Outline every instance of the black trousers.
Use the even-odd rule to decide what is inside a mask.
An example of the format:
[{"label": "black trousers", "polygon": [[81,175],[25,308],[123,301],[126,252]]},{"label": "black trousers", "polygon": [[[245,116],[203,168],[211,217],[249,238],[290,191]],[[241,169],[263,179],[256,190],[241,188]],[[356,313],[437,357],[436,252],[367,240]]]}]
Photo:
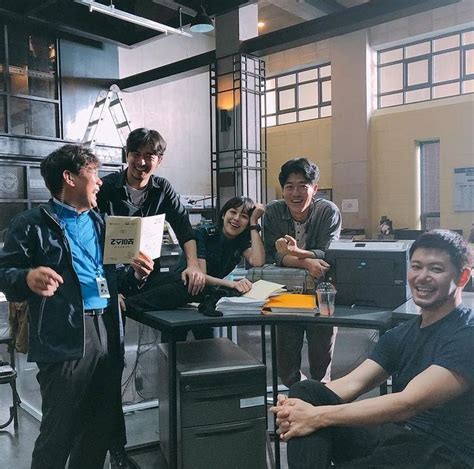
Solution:
[{"label": "black trousers", "polygon": [[[289,440],[287,450],[289,469],[322,469],[331,468],[331,460],[337,469],[376,469],[383,468],[418,469],[468,469],[465,464],[457,460],[447,447],[422,432],[402,424],[389,423],[380,425],[361,427],[330,427],[322,429],[309,435]],[[306,380],[293,385],[290,389],[289,397],[297,397],[316,406],[323,405],[336,405],[341,404],[340,398],[318,381]]]},{"label": "black trousers", "polygon": [[[191,302],[201,302],[205,295],[205,290],[199,294],[194,296],[190,294],[181,279],[181,274],[176,273],[151,276],[145,285],[142,292],[130,297],[125,300],[127,311],[132,311],[136,313],[142,313],[147,311],[166,310],[173,309]],[[185,341],[189,330],[192,330],[195,339],[207,339],[213,337],[213,329],[209,327],[200,327],[181,331],[176,337],[176,341]],[[167,334],[161,333],[161,342],[168,342],[169,338]]]},{"label": "black trousers", "polygon": [[69,456],[69,469],[103,469],[106,453],[114,436],[122,431],[120,423],[110,417],[120,393],[121,362],[120,351],[112,349],[108,338],[116,333],[110,313],[106,312],[103,316],[85,316],[85,353],[82,359],[55,363],[38,363],[39,371],[37,376],[42,398],[42,418],[39,435],[36,441],[32,458],[31,469],[63,469]]}]

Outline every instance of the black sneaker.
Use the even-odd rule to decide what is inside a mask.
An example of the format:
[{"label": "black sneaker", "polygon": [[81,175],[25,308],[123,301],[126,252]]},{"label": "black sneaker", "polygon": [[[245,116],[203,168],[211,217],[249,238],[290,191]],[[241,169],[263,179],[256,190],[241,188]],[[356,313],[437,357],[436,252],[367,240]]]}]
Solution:
[{"label": "black sneaker", "polygon": [[110,450],[110,469],[140,469],[140,467],[132,458],[128,456],[124,448],[117,450]]}]

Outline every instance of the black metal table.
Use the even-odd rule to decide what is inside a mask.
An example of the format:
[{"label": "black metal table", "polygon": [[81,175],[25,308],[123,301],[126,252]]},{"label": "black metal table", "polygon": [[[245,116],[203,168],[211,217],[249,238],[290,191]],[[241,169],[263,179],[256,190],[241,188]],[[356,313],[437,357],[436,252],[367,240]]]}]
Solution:
[{"label": "black metal table", "polygon": [[[176,345],[175,334],[184,329],[188,329],[199,326],[223,327],[257,325],[262,327],[262,358],[265,363],[265,326],[270,326],[271,330],[272,386],[274,403],[276,404],[278,389],[278,376],[276,356],[276,325],[282,324],[334,326],[364,329],[376,329],[382,336],[392,325],[392,311],[383,308],[337,306],[334,315],[329,317],[321,316],[272,315],[250,314],[231,314],[220,317],[208,317],[201,314],[194,308],[173,310],[153,311],[138,315],[128,314],[132,319],[169,334],[168,354],[169,411],[170,415],[169,427],[170,431],[170,469],[177,469],[178,429],[177,413],[176,362]],[[280,462],[279,439],[275,437],[275,468],[280,469]]]}]

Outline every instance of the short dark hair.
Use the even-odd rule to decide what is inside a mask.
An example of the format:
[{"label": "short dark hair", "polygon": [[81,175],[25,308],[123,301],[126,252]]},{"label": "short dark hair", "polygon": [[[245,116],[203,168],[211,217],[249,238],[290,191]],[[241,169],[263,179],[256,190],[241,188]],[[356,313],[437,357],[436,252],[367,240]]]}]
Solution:
[{"label": "short dark hair", "polygon": [[167,144],[163,137],[158,131],[145,128],[138,128],[129,133],[127,138],[126,145],[126,150],[127,154],[130,152],[134,152],[138,151],[141,147],[146,146],[151,146],[155,154],[162,154],[166,151]]},{"label": "short dark hair", "polygon": [[250,218],[252,213],[255,208],[255,204],[253,200],[247,197],[241,196],[236,196],[227,201],[221,209],[219,215],[218,224],[222,224],[222,220],[225,214],[229,209],[236,208],[243,206],[242,212],[248,214]]},{"label": "short dark hair", "polygon": [[449,256],[451,261],[458,272],[461,272],[464,268],[472,266],[472,254],[468,245],[461,235],[450,230],[436,229],[424,233],[415,240],[410,249],[409,253],[410,259],[411,259],[415,251],[420,248],[431,249],[437,249],[446,252]]},{"label": "short dark hair", "polygon": [[41,161],[40,171],[47,187],[53,196],[59,195],[63,188],[64,181],[63,176],[63,172],[67,170],[74,174],[78,175],[81,169],[90,164],[99,165],[99,160],[95,154],[89,149],[79,145],[67,144],[54,151]]},{"label": "short dark hair", "polygon": [[314,163],[306,158],[301,157],[292,159],[283,164],[280,171],[278,178],[282,189],[290,175],[294,173],[302,174],[306,181],[312,184],[318,183],[320,176],[320,171],[318,166]]}]

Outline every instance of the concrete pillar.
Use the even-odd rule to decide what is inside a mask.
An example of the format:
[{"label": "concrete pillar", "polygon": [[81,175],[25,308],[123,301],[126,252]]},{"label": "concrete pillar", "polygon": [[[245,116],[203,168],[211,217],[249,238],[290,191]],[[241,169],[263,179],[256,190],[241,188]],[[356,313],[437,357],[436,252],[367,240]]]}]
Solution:
[{"label": "concrete pillar", "polygon": [[332,66],[332,148],[333,170],[333,194],[335,203],[340,207],[343,213],[343,227],[348,228],[364,228],[369,231],[370,223],[369,152],[369,122],[372,109],[371,52],[368,41],[367,31],[362,30],[333,39],[331,60]]}]

